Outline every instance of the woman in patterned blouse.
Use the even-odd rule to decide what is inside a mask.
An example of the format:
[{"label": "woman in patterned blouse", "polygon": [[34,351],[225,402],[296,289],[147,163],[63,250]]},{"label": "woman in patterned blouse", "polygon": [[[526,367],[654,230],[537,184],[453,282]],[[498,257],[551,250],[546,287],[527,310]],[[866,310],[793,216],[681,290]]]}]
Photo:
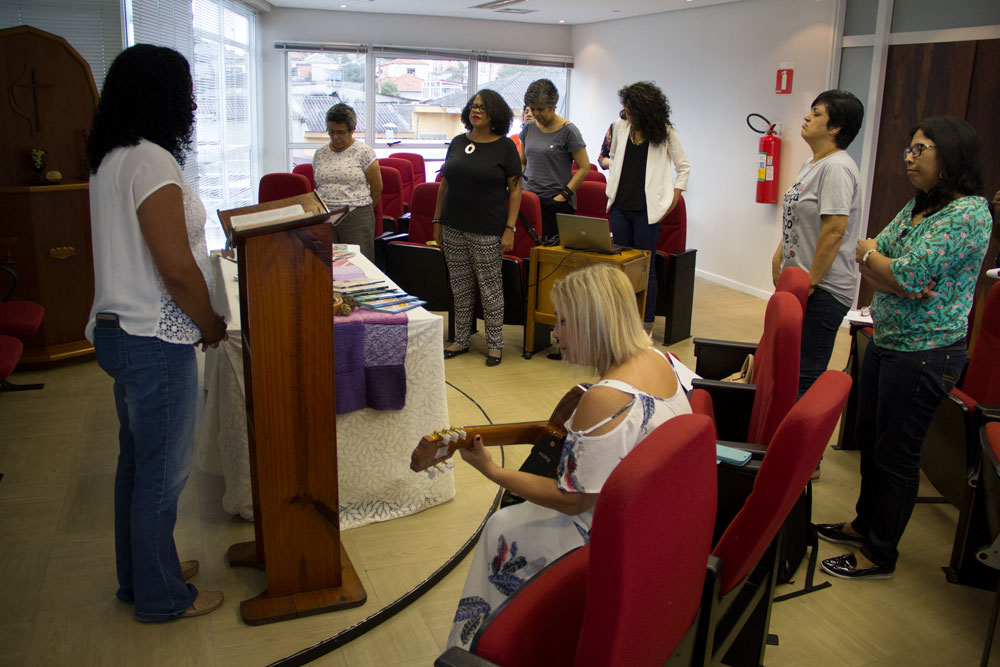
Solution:
[{"label": "woman in patterned blouse", "polygon": [[871,306],[875,337],[866,350],[861,374],[856,431],[861,453],[861,488],[856,507],[857,516],[851,523],[818,525],[819,536],[830,542],[854,545],[857,551],[823,561],[822,567],[827,573],[844,578],[891,578],[898,558],[897,546],[911,514],[917,495],[922,444],[937,406],[953,388],[965,364],[968,317],[979,272],[988,243],[991,223],[987,201],[977,194],[982,192],[979,139],[970,124],[953,116],[928,117],[912,130],[910,144],[902,150],[907,174],[917,193],[875,239],[858,240],[856,254],[862,275],[876,290]]},{"label": "woman in patterned blouse", "polygon": [[316,150],[313,160],[314,178],[318,192],[325,203],[330,209],[348,206],[348,214],[333,228],[334,242],[358,244],[363,255],[374,261],[374,234],[375,224],[373,204],[379,200],[383,186],[379,166],[374,151],[370,146],[355,141],[353,135],[356,125],[356,114],[352,107],[342,102],[329,108],[326,117],[330,142]]}]

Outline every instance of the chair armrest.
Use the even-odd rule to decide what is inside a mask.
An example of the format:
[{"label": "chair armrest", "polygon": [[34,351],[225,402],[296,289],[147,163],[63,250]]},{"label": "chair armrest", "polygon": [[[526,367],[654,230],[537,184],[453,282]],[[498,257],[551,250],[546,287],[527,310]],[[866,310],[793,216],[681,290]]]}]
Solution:
[{"label": "chair armrest", "polygon": [[717,435],[717,439],[741,442],[746,440],[750,418],[756,393],[756,385],[733,383],[697,378],[692,381],[693,388],[706,390],[711,396]]},{"label": "chair armrest", "polygon": [[1000,405],[990,404],[977,404],[975,408],[975,421],[978,427],[990,422],[1000,421]]},{"label": "chair armrest", "polygon": [[756,353],[757,344],[753,343],[700,338],[693,338],[696,361],[695,372],[703,378],[714,380],[720,380],[725,377],[740,370],[747,355]]},{"label": "chair armrest", "polygon": [[435,660],[434,667],[499,667],[494,663],[479,657],[459,647],[451,647]]}]

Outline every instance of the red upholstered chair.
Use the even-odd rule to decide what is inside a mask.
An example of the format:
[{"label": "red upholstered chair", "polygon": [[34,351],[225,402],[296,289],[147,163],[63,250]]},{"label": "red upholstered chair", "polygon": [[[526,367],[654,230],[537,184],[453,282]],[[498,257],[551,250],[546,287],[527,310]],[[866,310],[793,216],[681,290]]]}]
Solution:
[{"label": "red upholstered chair", "polygon": [[663,345],[669,345],[690,337],[696,260],[696,250],[686,248],[686,235],[687,221],[685,200],[682,195],[673,210],[661,220],[660,233],[654,257],[658,287],[655,315],[663,315],[665,320]]},{"label": "red upholstered chair", "polygon": [[590,170],[585,176],[584,182],[595,182],[603,184],[606,184],[607,182],[606,176],[602,173],[598,171]]},{"label": "red upholstered chair", "polygon": [[[777,563],[775,537],[802,494],[831,437],[847,399],[852,380],[844,372],[830,370],[824,373],[786,415],[774,433],[762,459],[751,461],[755,474],[752,490],[713,550],[713,562],[710,567],[710,594],[702,606],[702,625],[707,631],[705,664],[763,665]],[[725,468],[736,468],[721,462],[719,488],[723,490]]]},{"label": "red upholstered chair", "polygon": [[[474,656],[496,664],[525,666],[698,664],[697,626],[712,532],[716,491],[715,453],[711,425],[702,416],[684,415],[668,421],[648,436],[614,470],[599,495],[588,545],[569,553],[533,578],[500,607],[473,639]],[[468,655],[455,647],[444,654],[434,665],[475,664],[458,660]]]},{"label": "red upholstered chair", "polygon": [[522,190],[518,221],[516,225],[515,235],[513,248],[506,255],[526,260],[530,254],[530,249],[538,244],[541,232],[541,208],[539,199],[534,193]]},{"label": "red upholstered chair", "polygon": [[301,174],[283,172],[267,174],[261,177],[258,193],[258,201],[262,203],[286,198],[311,192],[313,188],[308,178]]},{"label": "red upholstered chair", "polygon": [[392,167],[384,166],[380,164],[380,169],[383,185],[383,189],[381,195],[381,200],[384,216],[396,220],[404,215],[403,202],[403,185],[402,178],[398,170]]},{"label": "red upholstered chair", "polygon": [[399,171],[401,179],[401,190],[402,204],[408,209],[412,200],[413,191],[415,184],[413,165],[408,159],[393,158],[380,158],[378,161],[381,166],[393,168]]},{"label": "red upholstered chair", "polygon": [[[590,171],[598,171],[598,167],[595,163],[590,163],[589,168]],[[573,172],[577,171],[577,166],[575,162],[572,165],[572,170]]]},{"label": "red upholstered chair", "polygon": [[808,272],[798,267],[794,267],[790,266],[783,270],[780,275],[775,290],[779,292],[783,291],[792,293],[799,301],[803,311],[805,311],[809,294],[810,282],[810,278]]},{"label": "red upholstered chair", "polygon": [[389,154],[390,158],[410,160],[413,170],[414,184],[414,188],[418,185],[426,182],[426,171],[424,157],[418,153],[400,152]]},{"label": "red upholstered chair", "polygon": [[[781,421],[795,402],[798,388],[801,334],[803,314],[798,300],[791,293],[775,292],[768,302],[765,314],[763,335],[755,353],[754,384],[738,384],[706,379],[696,379],[690,399],[693,411],[713,417],[720,439],[765,446]],[[696,354],[700,353],[697,339],[695,345]],[[747,402],[751,407],[747,413]]]},{"label": "red upholstered chair", "polygon": [[410,222],[407,240],[414,243],[426,243],[433,240],[433,220],[440,183],[421,183],[414,189],[413,200],[410,212]]},{"label": "red upholstered chair", "polygon": [[295,165],[293,168],[292,173],[304,175],[308,179],[312,189],[315,190],[315,182],[313,166],[311,163],[305,163],[303,164]]},{"label": "red upholstered chair", "polygon": [[595,181],[584,181],[580,186],[576,192],[576,197],[577,207],[575,213],[582,216],[601,218],[608,219],[608,209],[607,205],[608,201],[606,193],[606,185]]},{"label": "red upholstered chair", "polygon": [[0,392],[39,388],[41,387],[31,387],[24,385],[18,385],[8,382],[6,378],[12,373],[20,360],[23,352],[23,345],[21,341],[12,336],[0,335]]},{"label": "red upholstered chair", "polygon": [[34,334],[40,326],[46,311],[42,305],[28,300],[15,300],[10,298],[15,290],[17,283],[17,274],[12,268],[0,264],[0,272],[6,274],[9,284],[0,300],[0,334],[16,337],[22,340]]}]

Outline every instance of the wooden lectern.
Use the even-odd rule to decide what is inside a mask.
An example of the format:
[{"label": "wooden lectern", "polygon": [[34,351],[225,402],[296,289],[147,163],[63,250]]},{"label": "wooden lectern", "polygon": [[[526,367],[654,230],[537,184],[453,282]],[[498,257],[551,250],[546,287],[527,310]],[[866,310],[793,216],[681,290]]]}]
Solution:
[{"label": "wooden lectern", "polygon": [[[314,192],[296,197],[218,213],[237,251],[249,448],[254,514],[255,541],[231,545],[227,555],[231,566],[251,566],[265,569],[267,588],[262,594],[240,603],[241,616],[249,626],[358,606],[366,601],[365,591],[340,541],[339,526],[331,258],[332,232],[329,212]],[[270,218],[298,206],[298,219]],[[331,215],[342,217],[346,208]]]}]

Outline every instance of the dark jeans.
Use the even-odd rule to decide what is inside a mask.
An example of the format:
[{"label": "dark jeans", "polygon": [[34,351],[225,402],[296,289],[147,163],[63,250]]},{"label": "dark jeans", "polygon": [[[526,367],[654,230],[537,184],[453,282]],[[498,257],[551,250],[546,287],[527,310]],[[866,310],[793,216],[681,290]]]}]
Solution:
[{"label": "dark jeans", "polygon": [[815,381],[827,368],[834,346],[837,331],[849,309],[849,305],[842,304],[830,292],[817,287],[807,301],[803,322],[800,357],[800,376],[798,394],[799,399],[810,388]]},{"label": "dark jeans", "polygon": [[556,213],[566,213],[570,214],[574,213],[574,207],[567,201],[555,201],[551,198],[543,197],[539,197],[541,209],[542,221],[542,234],[543,238],[550,238],[558,235],[558,227],[556,217]]},{"label": "dark jeans", "polygon": [[863,362],[860,381],[856,427],[861,459],[861,489],[856,507],[857,517],[851,526],[866,539],[860,553],[878,565],[894,568],[898,555],[897,546],[910,517],[918,492],[922,446],[931,421],[938,406],[956,384],[966,359],[965,340],[952,346],[913,352],[894,351],[869,342]]},{"label": "dark jeans", "polygon": [[141,621],[163,621],[177,617],[190,607],[197,595],[197,589],[183,580],[173,535],[179,497],[187,481],[192,462],[197,390],[197,370],[194,346],[166,342],[157,338],[130,335],[121,328],[98,328],[94,330],[95,353],[98,365],[114,379],[113,389],[120,426],[119,439],[120,450],[115,481],[115,542],[119,600],[135,603],[135,617]]},{"label": "dark jeans", "polygon": [[655,261],[652,255],[656,249],[660,231],[660,225],[658,221],[650,225],[646,210],[636,211],[625,210],[612,206],[610,210],[609,217],[614,243],[622,246],[651,251],[645,310],[643,316],[644,328],[651,328],[655,320],[655,312],[658,288],[655,271]]}]

